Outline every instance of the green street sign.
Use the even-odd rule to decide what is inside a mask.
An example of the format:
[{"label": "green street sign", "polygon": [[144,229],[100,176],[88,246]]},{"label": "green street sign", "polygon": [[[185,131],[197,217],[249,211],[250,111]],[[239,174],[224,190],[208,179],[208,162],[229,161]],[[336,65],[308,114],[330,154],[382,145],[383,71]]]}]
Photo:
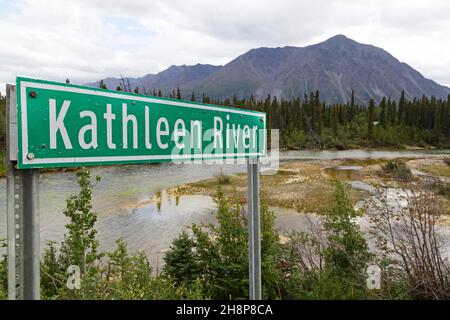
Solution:
[{"label": "green street sign", "polygon": [[249,110],[161,98],[116,91],[17,77],[18,154],[18,168],[66,167],[75,166],[100,165],[196,160],[259,157],[266,156],[266,114]]}]

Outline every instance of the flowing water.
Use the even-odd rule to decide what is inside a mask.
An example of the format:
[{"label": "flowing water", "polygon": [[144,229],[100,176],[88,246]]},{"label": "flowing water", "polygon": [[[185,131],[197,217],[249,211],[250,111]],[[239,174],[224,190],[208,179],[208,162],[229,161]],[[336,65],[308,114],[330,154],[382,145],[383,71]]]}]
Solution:
[{"label": "flowing water", "polygon": [[[130,165],[92,168],[92,176],[101,176],[101,182],[94,184],[93,201],[94,209],[98,214],[98,235],[102,248],[108,250],[114,248],[116,240],[121,237],[127,241],[131,251],[144,249],[155,266],[160,265],[162,255],[174,237],[182,230],[193,223],[214,222],[215,204],[211,197],[200,195],[184,195],[177,198],[168,194],[165,190],[176,185],[198,181],[210,178],[222,170],[226,174],[245,172],[245,165],[220,165],[176,164],[165,163],[154,165]],[[62,213],[67,197],[78,192],[75,173],[71,172],[41,173],[39,182],[41,245],[44,246],[50,240],[59,242],[63,237],[67,221]],[[450,155],[450,150],[386,151],[345,150],[347,151],[284,151],[279,153],[281,161],[318,159],[317,160],[343,159],[416,158]],[[302,227],[305,217],[292,211],[279,208],[273,208],[277,214],[277,225],[283,232]],[[0,239],[6,237],[6,179],[0,179]],[[355,178],[358,170],[354,165],[340,168],[328,168],[330,174],[345,178]]]}]

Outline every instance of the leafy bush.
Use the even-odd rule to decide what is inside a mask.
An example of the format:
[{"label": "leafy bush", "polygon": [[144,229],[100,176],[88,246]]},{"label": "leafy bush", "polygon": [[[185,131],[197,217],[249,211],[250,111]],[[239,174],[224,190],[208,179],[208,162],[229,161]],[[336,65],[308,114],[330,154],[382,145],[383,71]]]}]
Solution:
[{"label": "leafy bush", "polygon": [[90,179],[90,172],[86,169],[82,167],[77,173],[80,190],[78,195],[72,196],[67,199],[67,208],[63,213],[70,221],[66,226],[68,232],[65,236],[60,248],[61,254],[60,259],[66,269],[70,265],[76,265],[80,266],[82,275],[89,272],[89,267],[93,266],[95,261],[101,258],[102,255],[97,252],[99,244],[96,238],[97,231],[94,226],[97,220],[97,215],[92,210],[92,189]]},{"label": "leafy bush", "polygon": [[54,242],[50,242],[45,250],[41,264],[41,269],[42,277],[41,282],[43,297],[53,297],[63,294],[66,288],[65,282],[67,278],[66,271],[69,266],[74,265],[79,266],[82,279],[89,279],[99,272],[97,262],[102,256],[97,250],[99,244],[96,238],[96,233],[95,224],[97,220],[97,215],[92,210],[92,188],[90,180],[90,173],[85,167],[77,171],[78,183],[80,187],[80,191],[78,195],[71,196],[66,200],[67,207],[63,214],[69,219],[69,223],[65,225],[68,232],[65,236],[58,251]]},{"label": "leafy bush", "polygon": [[225,185],[230,183],[231,179],[230,177],[224,174],[222,169],[221,168],[220,172],[215,175],[214,176],[215,180],[217,181],[219,185]]},{"label": "leafy bush", "polygon": [[385,172],[393,175],[395,179],[396,179],[403,182],[407,182],[411,181],[413,176],[410,169],[408,168],[404,162],[396,161],[389,161],[383,166],[382,167]]},{"label": "leafy bush", "polygon": [[437,193],[438,194],[448,198],[450,198],[450,183],[446,183],[440,182],[436,184],[435,185],[435,189]]},{"label": "leafy bush", "polygon": [[343,183],[336,181],[335,204],[322,220],[309,223],[309,230],[292,234],[288,243],[285,258],[287,279],[283,282],[284,296],[289,299],[360,299],[367,298],[366,279],[366,269],[372,257],[368,250],[366,242],[354,220],[361,213],[354,210]]}]

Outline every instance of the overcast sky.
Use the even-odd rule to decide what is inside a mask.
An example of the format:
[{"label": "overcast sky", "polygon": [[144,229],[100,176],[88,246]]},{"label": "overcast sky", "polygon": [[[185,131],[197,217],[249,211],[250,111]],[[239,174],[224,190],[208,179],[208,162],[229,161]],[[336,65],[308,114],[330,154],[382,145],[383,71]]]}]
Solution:
[{"label": "overcast sky", "polygon": [[407,63],[427,77],[450,86],[450,0],[367,1],[355,0],[273,1],[253,0],[249,1],[221,0],[154,0],[150,1],[86,0],[71,1],[51,0],[0,0],[0,83],[13,83],[17,75],[60,81],[70,78],[73,83],[82,83],[110,76],[142,76],[148,73],[156,73],[172,65],[204,63],[213,64],[225,64],[237,56],[254,47],[302,46],[317,43],[337,34],[343,34],[359,42],[372,44],[383,48],[400,60]]}]

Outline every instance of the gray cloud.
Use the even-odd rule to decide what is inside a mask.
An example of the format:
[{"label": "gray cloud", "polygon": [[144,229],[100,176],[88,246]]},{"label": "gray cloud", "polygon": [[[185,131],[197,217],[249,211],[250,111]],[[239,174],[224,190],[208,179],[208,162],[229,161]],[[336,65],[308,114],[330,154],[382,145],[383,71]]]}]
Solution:
[{"label": "gray cloud", "polygon": [[173,64],[188,64],[201,63],[224,64],[251,48],[265,46],[306,45],[321,41],[340,32],[360,42],[373,44],[384,48],[400,60],[408,63],[428,77],[445,84],[450,84],[450,21],[448,17],[450,2],[437,0],[429,1],[358,1],[354,0],[340,1],[291,1],[243,1],[157,0],[153,1],[83,0],[67,2],[55,0],[15,1],[13,6],[4,6],[0,28],[8,31],[0,33],[0,82],[12,82],[17,74],[49,79],[62,80],[69,76],[74,82],[85,82],[108,76],[139,76],[149,73],[156,73]]}]

